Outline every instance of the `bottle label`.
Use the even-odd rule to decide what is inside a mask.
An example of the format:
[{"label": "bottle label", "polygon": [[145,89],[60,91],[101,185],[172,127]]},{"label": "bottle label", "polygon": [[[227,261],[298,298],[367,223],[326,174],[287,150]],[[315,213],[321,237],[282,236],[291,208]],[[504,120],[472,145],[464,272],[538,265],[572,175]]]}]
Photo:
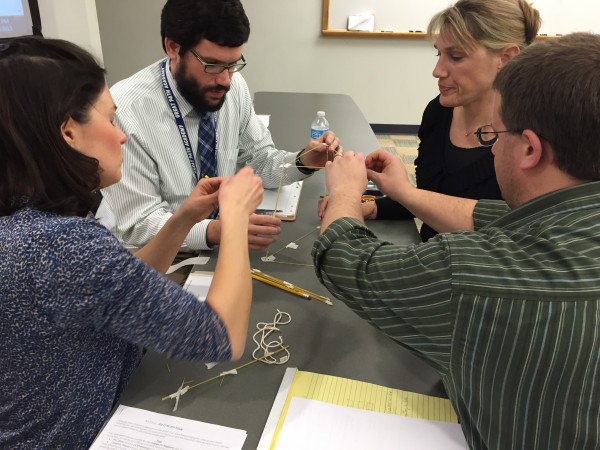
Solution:
[{"label": "bottle label", "polygon": [[318,139],[321,136],[328,130],[324,129],[319,129],[311,128],[311,139],[314,140]]}]

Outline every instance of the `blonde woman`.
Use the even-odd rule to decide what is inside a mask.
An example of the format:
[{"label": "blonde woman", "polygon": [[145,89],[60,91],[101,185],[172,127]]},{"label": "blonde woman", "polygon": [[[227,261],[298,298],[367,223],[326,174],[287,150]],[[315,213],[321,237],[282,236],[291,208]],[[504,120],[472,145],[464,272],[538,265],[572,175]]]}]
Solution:
[{"label": "blonde woman", "polygon": [[[498,71],[523,48],[535,41],[541,22],[539,12],[524,0],[461,0],[434,16],[430,21],[427,32],[437,52],[438,59],[433,71],[439,87],[439,95],[428,104],[424,112],[418,134],[420,141],[416,162],[416,183],[419,188],[459,197],[477,199],[501,199],[501,194],[495,177],[491,147],[480,146],[475,135],[477,128],[490,123],[492,111],[492,84]],[[363,204],[363,213],[366,219],[409,219],[414,216],[401,205],[388,198]],[[424,242],[437,233],[428,224],[422,224],[421,238]],[[323,206],[318,213],[322,218]]]}]

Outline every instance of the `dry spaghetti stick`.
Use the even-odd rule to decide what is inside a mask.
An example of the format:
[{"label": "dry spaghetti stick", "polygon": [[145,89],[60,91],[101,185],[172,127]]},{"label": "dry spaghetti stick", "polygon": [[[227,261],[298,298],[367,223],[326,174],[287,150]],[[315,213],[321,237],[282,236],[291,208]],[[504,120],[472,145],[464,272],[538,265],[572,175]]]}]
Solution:
[{"label": "dry spaghetti stick", "polygon": [[[317,227],[309,232],[291,241],[292,242],[297,242],[303,239],[313,233],[314,233],[314,231],[319,229],[321,227]],[[269,254],[271,255],[271,256],[276,254],[288,248],[289,247],[285,246]]]},{"label": "dry spaghetti stick", "polygon": [[273,216],[275,216],[278,208],[278,204],[280,196],[282,184],[283,176],[284,173],[282,169],[279,182],[278,189],[276,196],[275,204],[273,210]]},{"label": "dry spaghetti stick", "polygon": [[[275,351],[253,360],[231,370],[238,370],[265,359],[280,352],[285,350],[285,349],[289,348],[289,344]],[[221,377],[220,373],[219,375],[203,381],[187,388],[187,392],[192,389],[208,382],[212,381]],[[170,399],[173,396],[177,394],[177,392],[174,393],[163,397],[162,396],[162,401]]]}]

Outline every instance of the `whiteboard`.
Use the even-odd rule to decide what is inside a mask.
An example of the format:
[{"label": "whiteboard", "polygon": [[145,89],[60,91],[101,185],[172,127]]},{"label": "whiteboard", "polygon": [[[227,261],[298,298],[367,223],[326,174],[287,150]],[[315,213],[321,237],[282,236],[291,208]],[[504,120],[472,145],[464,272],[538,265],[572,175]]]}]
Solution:
[{"label": "whiteboard", "polygon": [[[447,0],[423,0],[419,1],[395,0],[329,0],[329,18],[328,29],[347,29],[347,16],[358,14],[373,14],[375,18],[375,30],[390,30],[400,32],[407,32],[416,30],[425,32],[430,19],[436,13],[455,3]],[[540,13],[542,20],[542,26],[539,33],[548,35],[565,34],[576,31],[588,31],[600,33],[600,0],[536,0],[530,2]]]}]

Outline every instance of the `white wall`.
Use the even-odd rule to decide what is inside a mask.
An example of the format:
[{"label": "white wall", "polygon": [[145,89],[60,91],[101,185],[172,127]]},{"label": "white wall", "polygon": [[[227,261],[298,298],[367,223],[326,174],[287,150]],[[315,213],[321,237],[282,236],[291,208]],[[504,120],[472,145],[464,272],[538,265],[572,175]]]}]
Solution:
[{"label": "white wall", "polygon": [[[323,92],[350,94],[370,123],[415,125],[420,123],[422,112],[427,102],[436,95],[437,86],[431,74],[435,60],[435,53],[429,42],[397,39],[385,40],[327,38],[321,37],[321,0],[242,0],[251,24],[250,40],[243,50],[249,65],[242,71],[252,92],[265,91]],[[105,63],[110,85],[164,56],[160,43],[160,12],[165,0],[97,0],[97,9]]]},{"label": "white wall", "polygon": [[[403,0],[329,0],[329,29],[346,29],[348,15],[354,14],[369,13],[375,15],[375,29],[385,29],[406,32],[410,30],[425,30],[432,16],[449,6],[454,0],[429,0],[418,2]],[[543,20],[539,33],[548,35],[565,34],[576,31],[587,31],[600,32],[600,25],[598,18],[600,11],[599,0],[528,0],[539,11]]]},{"label": "white wall", "polygon": [[249,65],[243,70],[252,92],[267,90],[280,91],[345,93],[352,97],[370,123],[419,125],[424,107],[437,93],[437,84],[431,74],[436,60],[433,46],[425,40],[350,38],[325,37],[321,36],[321,0],[245,0],[244,6],[251,23],[251,36],[245,52]]},{"label": "white wall", "polygon": [[95,0],[38,0],[42,25],[42,33],[45,37],[65,39],[74,42],[89,51],[102,62],[103,58],[96,8]]},{"label": "white wall", "polygon": [[[437,93],[436,83],[431,74],[436,59],[431,44],[424,40],[350,38],[325,37],[321,35],[322,0],[242,0],[251,23],[251,37],[243,52],[249,63],[243,73],[253,93],[260,91],[325,92],[350,94],[370,123],[419,125],[423,108]],[[94,0],[39,0],[44,35],[69,39],[87,48],[104,60],[110,84],[131,74],[163,56],[159,35],[160,13],[165,0],[97,0],[94,6]],[[541,12],[546,5],[562,4],[564,0],[538,0]],[[598,8],[596,0],[577,0],[578,7],[593,5]],[[586,17],[577,7],[577,17]]]}]

